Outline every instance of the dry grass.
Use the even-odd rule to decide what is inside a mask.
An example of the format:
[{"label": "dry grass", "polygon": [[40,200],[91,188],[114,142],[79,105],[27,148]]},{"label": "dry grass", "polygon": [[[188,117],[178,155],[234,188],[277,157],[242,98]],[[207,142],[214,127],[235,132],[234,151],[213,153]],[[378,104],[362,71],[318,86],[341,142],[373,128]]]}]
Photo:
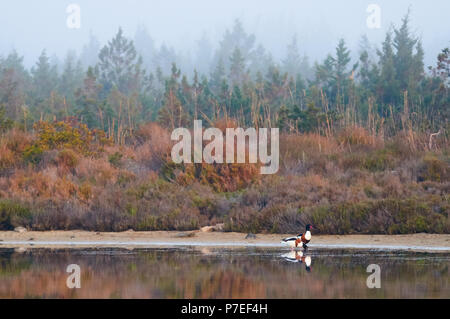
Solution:
[{"label": "dry grass", "polygon": [[374,147],[383,145],[383,140],[379,137],[373,134],[371,134],[364,128],[360,126],[350,126],[341,130],[337,136],[337,140],[340,145],[347,146],[359,146]]},{"label": "dry grass", "polygon": [[[316,134],[294,134],[280,136],[280,174],[261,177],[258,165],[241,164],[201,165],[176,165],[170,161],[170,149],[172,144],[168,131],[152,123],[141,127],[135,139],[125,146],[105,145],[101,150],[90,155],[78,153],[71,148],[48,149],[44,151],[38,164],[23,161],[23,154],[33,144],[36,137],[14,129],[0,137],[0,203],[4,204],[12,218],[2,227],[25,226],[38,230],[53,229],[76,229],[120,231],[132,228],[138,230],[190,230],[211,224],[225,222],[228,230],[259,232],[296,232],[307,223],[316,223],[321,233],[347,233],[351,232],[400,233],[423,231],[448,232],[450,228],[448,221],[450,182],[450,161],[448,143],[436,137],[432,152],[426,144],[426,135],[407,136],[403,133],[384,141],[359,127],[351,127],[334,136],[326,137]],[[232,127],[236,123],[222,121],[217,126]]]}]

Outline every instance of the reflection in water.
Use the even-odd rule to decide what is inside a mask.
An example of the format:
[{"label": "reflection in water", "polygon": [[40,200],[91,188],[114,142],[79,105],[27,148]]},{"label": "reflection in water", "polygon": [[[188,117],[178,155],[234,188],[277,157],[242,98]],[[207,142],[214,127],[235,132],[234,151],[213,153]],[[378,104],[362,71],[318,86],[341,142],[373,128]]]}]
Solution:
[{"label": "reflection in water", "polygon": [[[0,249],[0,298],[424,298],[450,298],[448,280],[449,276],[450,255],[445,253],[435,254],[403,252],[391,252],[344,250],[309,250],[305,256],[303,252],[281,252],[275,249],[259,249],[189,248],[179,249],[100,249],[66,250],[36,249],[26,250]],[[367,274],[366,269],[369,264],[378,264],[381,268],[381,289],[368,289],[366,285]],[[68,264],[78,264],[81,268],[81,289],[67,289],[66,284]]]},{"label": "reflection in water", "polygon": [[307,255],[302,251],[291,251],[288,253],[284,253],[286,254],[281,255],[286,261],[300,263],[304,264],[305,266],[306,271],[310,272],[311,270],[311,264],[312,260],[311,256]]}]

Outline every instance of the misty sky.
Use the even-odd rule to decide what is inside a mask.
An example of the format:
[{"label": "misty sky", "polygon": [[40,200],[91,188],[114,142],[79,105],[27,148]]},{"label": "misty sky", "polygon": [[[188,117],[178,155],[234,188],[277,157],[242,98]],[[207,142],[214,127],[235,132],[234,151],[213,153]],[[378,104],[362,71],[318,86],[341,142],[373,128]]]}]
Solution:
[{"label": "misty sky", "polygon": [[[145,25],[158,46],[164,42],[179,52],[195,54],[197,40],[205,33],[214,45],[219,42],[226,28],[232,28],[234,19],[239,18],[247,31],[256,35],[258,43],[262,43],[277,59],[282,58],[288,43],[296,33],[298,37],[301,51],[307,53],[313,60],[320,60],[329,52],[333,52],[339,38],[343,37],[353,51],[357,50],[360,37],[365,33],[371,42],[379,46],[391,24],[399,25],[410,5],[411,11],[411,24],[413,32],[422,38],[426,56],[426,66],[434,62],[436,56],[441,49],[450,45],[450,1],[446,0],[385,0],[313,0],[309,1],[301,0],[229,0],[225,1],[205,0],[166,0],[162,1],[140,0],[70,0],[17,0],[0,2],[0,14],[2,25],[0,29],[0,54],[5,55],[14,48],[25,57],[25,64],[29,66],[35,63],[37,57],[45,47],[50,55],[55,54],[62,59],[70,48],[79,51],[88,40],[91,31],[104,45],[117,31],[118,27],[122,26],[126,35],[132,38],[139,24]],[[371,2],[380,5],[382,22],[381,29],[369,29],[366,24],[367,15],[366,8]],[[71,3],[79,4],[81,8],[81,29],[69,29],[66,24],[67,17],[66,8]]]}]

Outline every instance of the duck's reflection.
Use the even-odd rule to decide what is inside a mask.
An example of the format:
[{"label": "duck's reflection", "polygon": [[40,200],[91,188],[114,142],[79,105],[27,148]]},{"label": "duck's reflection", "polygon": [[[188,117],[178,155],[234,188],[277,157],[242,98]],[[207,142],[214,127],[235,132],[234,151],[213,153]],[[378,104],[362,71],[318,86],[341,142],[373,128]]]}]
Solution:
[{"label": "duck's reflection", "polygon": [[283,258],[287,261],[292,262],[301,263],[305,265],[306,271],[310,272],[311,270],[311,263],[312,261],[311,256],[307,255],[302,251],[291,251],[287,253],[286,253],[280,256]]}]

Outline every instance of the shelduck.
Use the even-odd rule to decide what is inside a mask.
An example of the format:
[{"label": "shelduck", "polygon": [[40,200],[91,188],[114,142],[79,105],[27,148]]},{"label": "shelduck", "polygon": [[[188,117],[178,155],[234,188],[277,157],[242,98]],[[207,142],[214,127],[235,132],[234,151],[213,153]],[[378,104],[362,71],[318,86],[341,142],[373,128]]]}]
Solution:
[{"label": "shelduck", "polygon": [[308,249],[307,245],[311,240],[311,231],[312,227],[310,224],[306,225],[306,232],[295,237],[290,237],[284,239],[280,242],[288,246],[292,249],[298,248],[301,244],[304,249]]}]

